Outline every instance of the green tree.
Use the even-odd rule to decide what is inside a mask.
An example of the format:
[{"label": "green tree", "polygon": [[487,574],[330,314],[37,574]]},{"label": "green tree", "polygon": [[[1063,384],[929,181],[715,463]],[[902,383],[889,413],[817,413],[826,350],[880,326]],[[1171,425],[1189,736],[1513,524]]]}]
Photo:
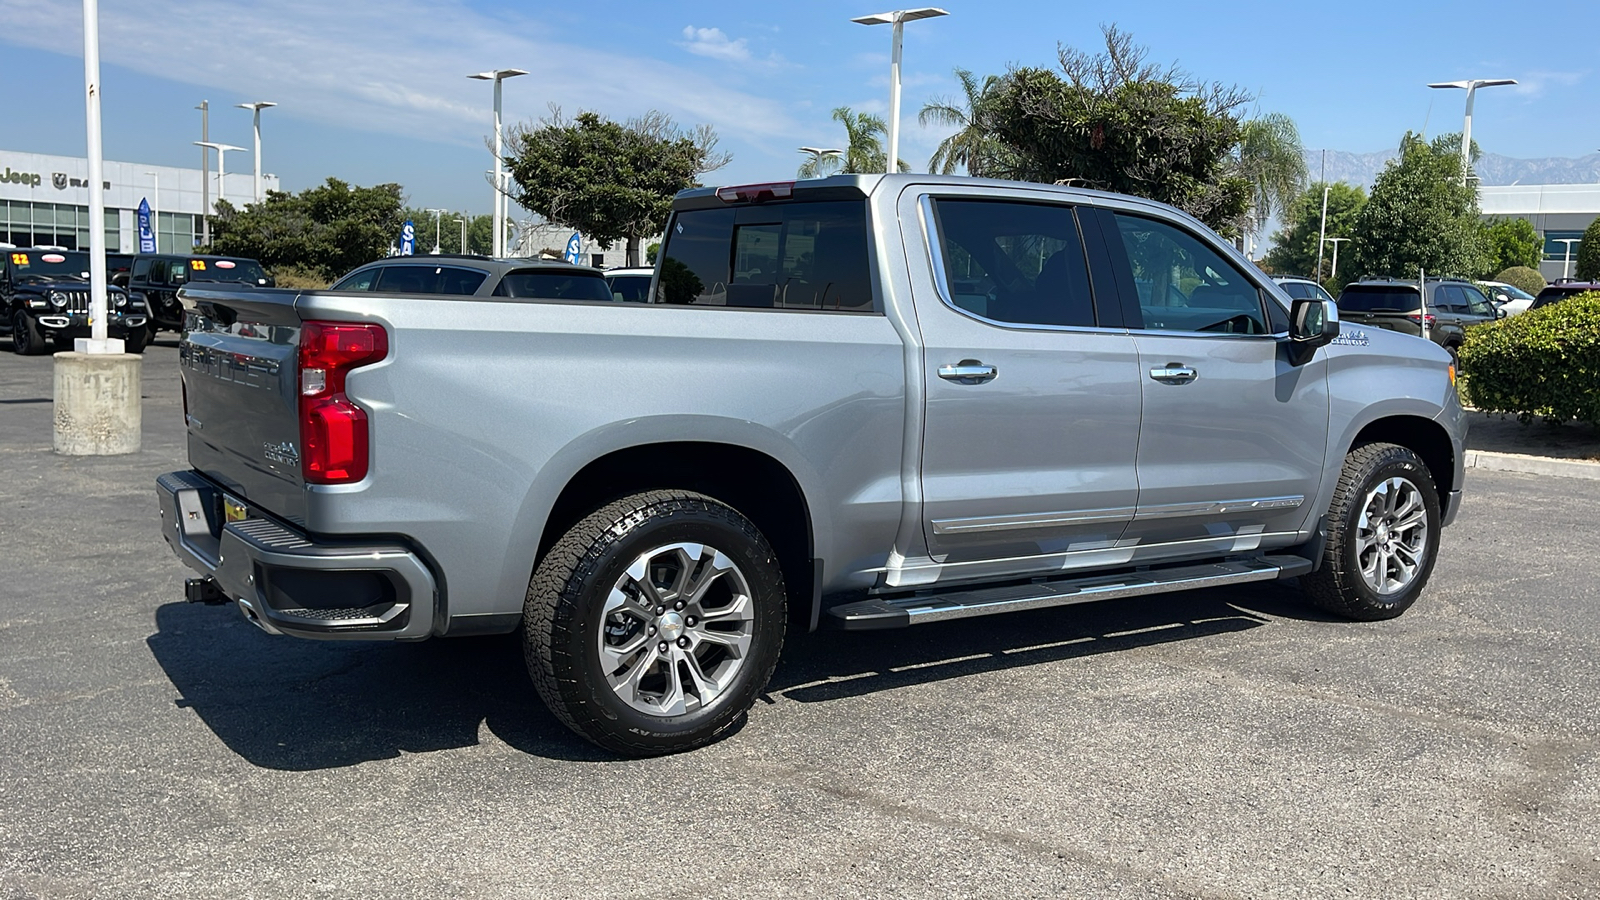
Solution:
[{"label": "green tree", "polygon": [[1575,275],[1579,280],[1600,281],[1600,218],[1597,218],[1586,230],[1577,249]]},{"label": "green tree", "polygon": [[240,209],[220,200],[212,223],[211,252],[257,259],[268,268],[293,267],[307,270],[331,280],[356,267],[386,255],[398,239],[403,218],[400,185],[386,184],[363,188],[329,177],[324,184],[295,193],[268,191],[265,201]]},{"label": "green tree", "polygon": [[1469,276],[1480,271],[1479,218],[1476,191],[1463,181],[1459,153],[1459,136],[1446,136],[1429,143],[1410,131],[1402,139],[1400,157],[1390,161],[1375,182],[1369,199],[1357,219],[1354,236],[1354,255],[1364,272],[1397,277],[1415,277],[1420,268],[1437,275]]},{"label": "green tree", "polygon": [[1531,295],[1537,296],[1548,284],[1536,268],[1524,266],[1513,266],[1496,274],[1492,280],[1512,285]]},{"label": "green tree", "polygon": [[1147,51],[1113,26],[1104,28],[1105,51],[1093,54],[1064,47],[1058,51],[1060,72],[1038,68],[1014,68],[996,88],[993,99],[985,103],[994,136],[1011,150],[995,174],[1024,181],[1074,184],[1150,198],[1185,210],[1221,233],[1235,236],[1252,200],[1253,186],[1231,159],[1243,133],[1235,111],[1250,98],[1237,89],[1197,82],[1175,67],[1163,68],[1146,62]]},{"label": "green tree", "polygon": [[[875,114],[854,111],[848,107],[840,107],[833,110],[831,117],[845,127],[847,141],[842,166],[836,171],[847,174],[873,174],[886,172],[886,155],[885,144],[887,133],[885,121]],[[897,160],[898,171],[909,171],[909,165],[902,160]]]},{"label": "green tree", "polygon": [[930,172],[948,175],[964,168],[970,176],[988,177],[1004,166],[1000,161],[1007,151],[1006,146],[997,139],[987,118],[989,102],[995,95],[1001,80],[999,76],[989,75],[980,80],[966,69],[956,68],[954,73],[962,89],[962,97],[954,100],[934,99],[925,104],[919,114],[919,123],[924,126],[934,124],[957,129],[955,133],[941,141],[929,161]]},{"label": "green tree", "polygon": [[1520,266],[1537,269],[1543,250],[1543,240],[1528,220],[1519,218],[1499,218],[1480,223],[1480,244],[1483,254],[1477,276],[1486,279],[1508,268]]},{"label": "green tree", "polygon": [[1260,234],[1274,213],[1282,213],[1305,185],[1307,174],[1303,148],[1294,120],[1282,113],[1270,113],[1242,123],[1234,158],[1238,174],[1248,180],[1252,189],[1251,210],[1243,225],[1243,230],[1251,234]]},{"label": "green tree", "polygon": [[[1271,236],[1273,246],[1262,261],[1273,273],[1317,277],[1318,241],[1323,232],[1322,221],[1323,183],[1317,181],[1295,196],[1283,210],[1283,227]],[[1368,198],[1362,188],[1342,182],[1328,183],[1326,237],[1348,239]],[[1331,281],[1331,244],[1324,248],[1322,279],[1330,290],[1343,285]],[[1347,282],[1358,272],[1353,260],[1346,262],[1348,257],[1341,259],[1340,282]]]},{"label": "green tree", "polygon": [[565,119],[558,108],[540,123],[517,126],[509,136],[507,159],[515,185],[513,200],[549,221],[577,229],[601,245],[626,240],[626,265],[639,265],[640,241],[664,228],[675,193],[698,185],[699,176],[727,164],[731,157],[715,150],[717,136],[707,125],[685,132],[664,114],[655,111],[625,123],[611,121],[591,112],[581,112],[574,120]]}]

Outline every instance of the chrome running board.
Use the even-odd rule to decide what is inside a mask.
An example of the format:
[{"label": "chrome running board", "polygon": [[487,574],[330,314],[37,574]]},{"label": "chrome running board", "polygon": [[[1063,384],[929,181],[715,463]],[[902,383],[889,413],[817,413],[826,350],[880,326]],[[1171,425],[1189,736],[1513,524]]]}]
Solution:
[{"label": "chrome running board", "polygon": [[870,599],[828,608],[826,620],[831,626],[847,630],[873,630],[905,627],[909,625],[1120,598],[1273,580],[1295,576],[1311,572],[1312,562],[1299,556],[1274,555],[1232,558],[1212,562],[1141,568],[1117,574],[1069,577],[990,587],[971,587]]}]

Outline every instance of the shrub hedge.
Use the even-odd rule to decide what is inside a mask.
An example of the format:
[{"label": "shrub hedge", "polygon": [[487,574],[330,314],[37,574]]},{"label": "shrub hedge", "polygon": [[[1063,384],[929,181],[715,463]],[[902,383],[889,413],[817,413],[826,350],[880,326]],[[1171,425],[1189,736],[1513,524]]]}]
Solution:
[{"label": "shrub hedge", "polygon": [[1536,297],[1546,287],[1547,283],[1540,273],[1535,269],[1524,266],[1515,266],[1506,269],[1497,274],[1492,280],[1512,285]]},{"label": "shrub hedge", "polygon": [[1482,410],[1513,413],[1525,424],[1537,416],[1558,422],[1577,420],[1600,425],[1600,291],[1579,295],[1529,312],[1469,329],[1459,355],[1466,377],[1466,392],[1472,405]]}]

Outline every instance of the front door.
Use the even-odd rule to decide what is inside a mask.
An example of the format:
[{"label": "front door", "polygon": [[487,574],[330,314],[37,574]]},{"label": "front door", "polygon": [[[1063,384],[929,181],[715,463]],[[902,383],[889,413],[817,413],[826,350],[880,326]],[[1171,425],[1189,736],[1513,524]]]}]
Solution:
[{"label": "front door", "polygon": [[1139,559],[1250,551],[1264,545],[1286,545],[1307,518],[1321,482],[1330,416],[1324,353],[1302,366],[1291,366],[1279,346],[1287,330],[1287,313],[1211,241],[1172,223],[1119,212],[1101,214],[1110,243],[1126,253],[1117,259],[1125,292],[1124,314],[1138,350],[1143,419],[1137,457],[1139,508],[1124,537],[1140,544]]},{"label": "front door", "polygon": [[917,323],[923,342],[925,406],[921,477],[925,537],[941,581],[1051,571],[1082,565],[1106,565],[1134,512],[1138,490],[1134,465],[1141,403],[1135,344],[1120,323],[1098,311],[1076,212],[1071,205],[1031,201],[1026,191],[1009,200],[951,190],[947,196],[902,199],[901,221],[923,220],[927,227],[903,229],[913,267],[931,263],[931,279],[913,281]]}]

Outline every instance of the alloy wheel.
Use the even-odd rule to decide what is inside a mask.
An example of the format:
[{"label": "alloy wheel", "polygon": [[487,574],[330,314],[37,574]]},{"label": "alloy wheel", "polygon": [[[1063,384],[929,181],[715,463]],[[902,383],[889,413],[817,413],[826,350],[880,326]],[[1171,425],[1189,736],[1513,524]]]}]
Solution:
[{"label": "alloy wheel", "polygon": [[1364,582],[1379,595],[1391,595],[1405,590],[1416,578],[1426,558],[1428,535],[1427,508],[1419,488],[1407,478],[1397,476],[1380,481],[1366,495],[1358,524],[1356,547],[1358,565]]}]

